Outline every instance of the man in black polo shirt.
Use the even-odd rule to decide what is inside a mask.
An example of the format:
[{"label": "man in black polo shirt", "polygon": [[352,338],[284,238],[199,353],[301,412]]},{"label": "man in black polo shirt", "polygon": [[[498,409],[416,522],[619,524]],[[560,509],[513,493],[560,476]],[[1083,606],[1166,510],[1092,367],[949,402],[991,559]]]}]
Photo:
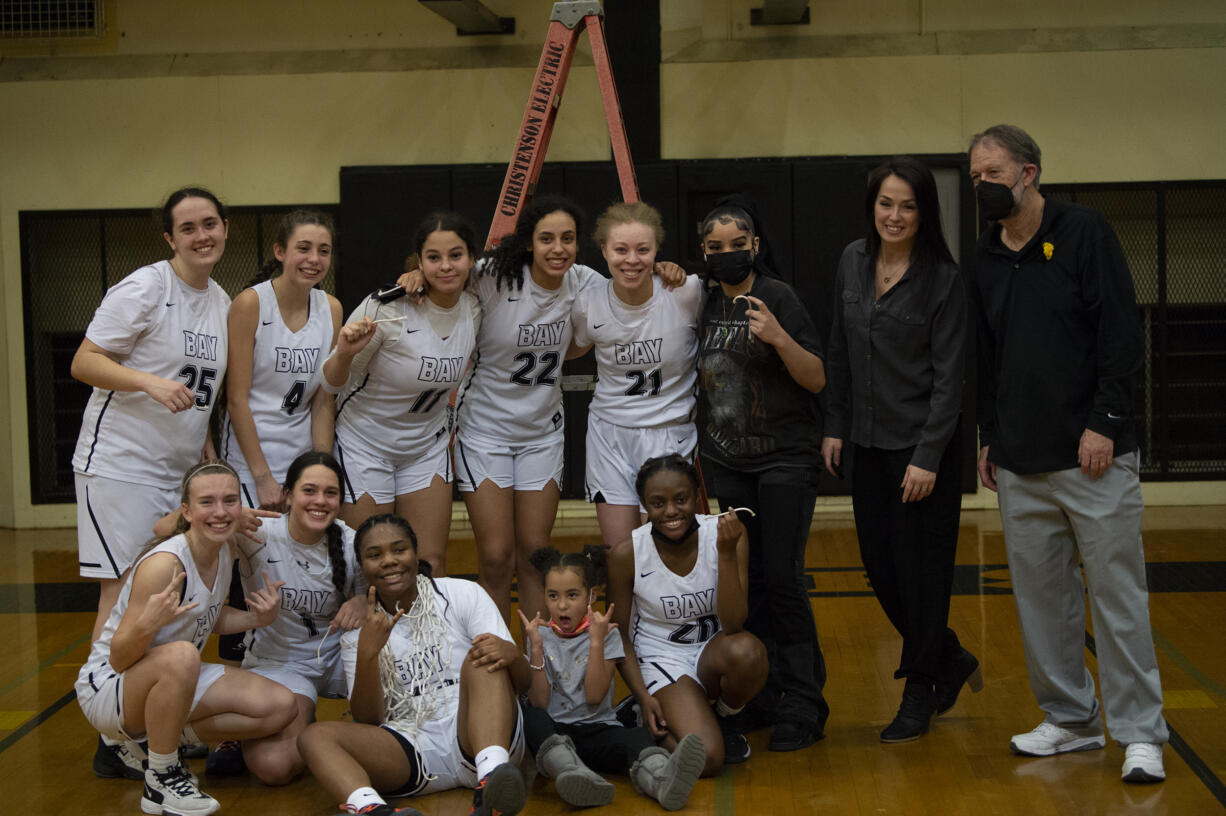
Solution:
[{"label": "man in black polo shirt", "polygon": [[979,239],[976,262],[979,334],[980,477],[987,488],[997,491],[1030,684],[1046,720],[1032,731],[1012,737],[1011,748],[1019,754],[1038,755],[1102,748],[1105,742],[1093,680],[1084,659],[1085,601],[1079,565],[1083,566],[1093,621],[1106,722],[1112,737],[1126,747],[1122,778],[1133,783],[1163,780],[1162,747],[1168,738],[1150,623],[1141,534],[1142,503],[1133,412],[1133,382],[1142,365],[1144,349],[1131,276],[1117,238],[1100,213],[1078,205],[1045,199],[1039,191],[1040,149],[1027,133],[1014,126],[998,125],[972,137],[969,167],[981,216],[992,223]]}]

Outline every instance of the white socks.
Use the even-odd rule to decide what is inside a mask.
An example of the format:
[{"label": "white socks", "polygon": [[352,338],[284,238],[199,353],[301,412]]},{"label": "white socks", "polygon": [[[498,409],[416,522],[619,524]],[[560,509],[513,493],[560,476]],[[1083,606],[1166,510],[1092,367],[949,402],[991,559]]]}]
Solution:
[{"label": "white socks", "polygon": [[172,753],[162,754],[150,750],[147,754],[148,758],[148,765],[149,769],[160,773],[164,773],[172,767],[179,764],[179,755],[177,750]]},{"label": "white socks", "polygon": [[722,717],[727,717],[732,716],[740,712],[744,707],[743,705],[734,709],[727,704],[722,698],[718,698],[715,705],[715,709],[717,714]]},{"label": "white socks", "polygon": [[475,758],[476,771],[478,780],[484,779],[493,769],[502,764],[509,762],[509,755],[508,750],[500,746],[494,745],[485,748],[478,752]]},{"label": "white socks", "polygon": [[351,793],[344,804],[344,808],[353,813],[357,813],[361,808],[373,805],[386,804],[385,800],[381,798],[377,792],[371,787],[360,787]]}]

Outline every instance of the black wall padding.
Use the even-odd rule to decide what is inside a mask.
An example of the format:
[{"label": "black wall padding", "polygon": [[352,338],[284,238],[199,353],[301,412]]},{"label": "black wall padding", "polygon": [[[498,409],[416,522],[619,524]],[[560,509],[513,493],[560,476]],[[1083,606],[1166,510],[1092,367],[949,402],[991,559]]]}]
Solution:
[{"label": "black wall padding", "polygon": [[[863,203],[867,173],[882,160],[878,156],[637,162],[636,169],[641,198],[661,210],[667,236],[657,258],[688,266],[701,258],[698,230],[702,218],[721,196],[738,191],[754,200],[770,237],[779,274],[798,291],[824,338],[828,332],[836,266],[846,244],[864,235]],[[342,274],[337,281],[337,292],[348,313],[370,290],[399,276],[416,222],[435,209],[454,209],[472,220],[481,241],[488,231],[505,172],[505,165],[345,167],[340,176],[339,246]],[[596,217],[608,204],[622,200],[615,166],[611,162],[562,162],[545,165],[537,191],[566,194],[582,206],[587,217],[578,260],[608,274],[591,235]],[[566,498],[583,498],[584,437],[590,392],[568,392],[565,397],[567,417]],[[921,156],[931,167],[958,167],[964,180],[960,193],[961,258],[973,258],[975,229],[974,199],[966,173],[965,155]],[[976,448],[973,410],[974,368],[968,367],[963,473],[963,489],[974,493]],[[591,355],[565,365],[565,374],[594,373]],[[848,494],[850,484],[826,478],[822,490],[828,494]]]}]

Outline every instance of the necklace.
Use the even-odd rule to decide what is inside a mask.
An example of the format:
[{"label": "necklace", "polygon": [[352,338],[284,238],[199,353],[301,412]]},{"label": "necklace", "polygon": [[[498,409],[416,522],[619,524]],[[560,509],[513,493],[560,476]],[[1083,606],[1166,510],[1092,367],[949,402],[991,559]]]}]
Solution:
[{"label": "necklace", "polygon": [[888,285],[899,275],[906,271],[910,263],[909,259],[904,259],[901,263],[897,263],[887,266],[883,260],[878,259],[876,272],[881,277],[883,284]]}]

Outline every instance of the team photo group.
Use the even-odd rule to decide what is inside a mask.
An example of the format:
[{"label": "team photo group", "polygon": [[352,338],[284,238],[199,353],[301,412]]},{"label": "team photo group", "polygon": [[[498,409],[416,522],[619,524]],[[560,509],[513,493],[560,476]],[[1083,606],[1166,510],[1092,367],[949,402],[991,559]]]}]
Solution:
[{"label": "team photo group", "polygon": [[[705,260],[698,275],[657,254],[665,239],[662,215],[648,203],[613,203],[589,224],[569,198],[540,194],[522,209],[514,230],[485,252],[464,216],[439,210],[414,226],[405,274],[346,313],[324,288],[339,237],[328,214],[299,208],[281,219],[270,259],[232,299],[211,276],[227,245],[227,208],[213,191],[185,186],[166,199],[159,216],[170,257],[133,271],[105,294],[72,361],[72,376],[93,388],[73,456],[81,575],[101,584],[91,649],[75,685],[80,709],[97,733],[93,772],[142,784],[144,813],[203,816],[219,810],[183,757],[207,755],[206,775],[249,774],[274,787],[310,774],[345,813],[419,815],[402,797],[471,788],[474,814],[513,814],[525,809],[535,767],[563,803],[583,808],[610,804],[617,774],[666,811],[683,808],[698,780],[752,759],[746,733],[769,728],[769,751],[801,751],[826,735],[825,664],[804,569],[820,473],[849,478],[860,556],[874,595],[898,635],[898,713],[879,734],[882,744],[921,739],[969,688],[991,681],[948,623],[962,498],[963,423],[978,423],[978,478],[997,493],[1028,678],[1043,721],[1031,732],[1000,738],[1002,752],[1039,756],[1125,745],[1124,782],[1161,782],[1167,731],[1147,606],[1133,390],[1145,354],[1131,276],[1118,240],[1100,212],[1042,196],[1040,148],[1022,128],[998,124],[970,139],[969,169],[984,230],[965,278],[945,241],[935,178],[923,161],[900,155],[872,170],[862,202],[865,235],[844,249],[829,297],[830,329],[820,329],[776,262],[754,202],[735,194],[720,200],[690,237]],[[584,488],[603,543],[563,552],[553,542],[564,468],[563,362],[592,352],[597,375],[586,423]],[[478,580],[448,578],[453,496],[458,488],[473,534]],[[1097,645],[1101,704],[1084,656],[1087,596]],[[977,365],[976,416],[963,416],[966,367]],[[348,699],[344,718],[315,720],[319,698]],[[576,262],[587,241],[599,247],[610,276]],[[210,634],[218,634],[219,663],[201,660]]]}]

